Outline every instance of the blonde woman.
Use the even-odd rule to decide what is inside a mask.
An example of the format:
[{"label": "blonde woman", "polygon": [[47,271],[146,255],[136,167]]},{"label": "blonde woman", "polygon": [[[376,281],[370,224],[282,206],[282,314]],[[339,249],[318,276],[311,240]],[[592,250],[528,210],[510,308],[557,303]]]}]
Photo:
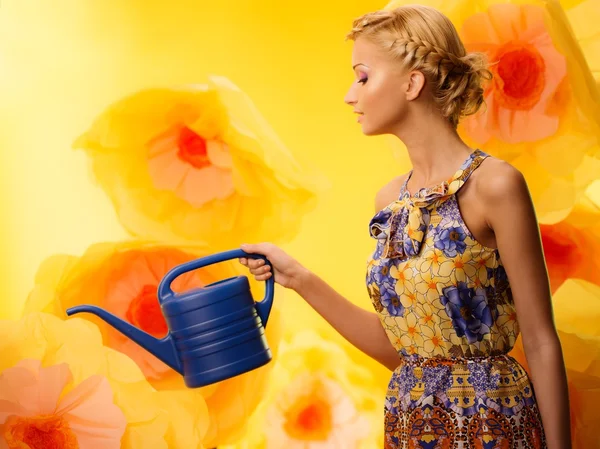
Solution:
[{"label": "blonde woman", "polygon": [[[354,41],[352,65],[356,78],[344,100],[353,108],[366,135],[395,134],[406,146],[413,170],[386,183],[375,197],[375,212],[368,229],[376,244],[367,268],[366,284],[375,312],[357,307],[275,245],[266,243],[241,246],[246,252],[265,254],[272,264],[276,283],[295,290],[349,342],[393,371],[385,405],[385,448],[571,448],[567,383],[561,347],[553,321],[550,290],[536,217],[524,177],[514,167],[477,149],[470,149],[455,131],[461,117],[475,113],[483,103],[483,84],[491,75],[481,54],[467,54],[454,26],[444,14],[429,7],[414,5],[369,13],[357,19],[348,37]],[[521,332],[532,379],[520,364],[508,354]],[[271,276],[270,268],[257,260],[239,259],[259,281]]]}]

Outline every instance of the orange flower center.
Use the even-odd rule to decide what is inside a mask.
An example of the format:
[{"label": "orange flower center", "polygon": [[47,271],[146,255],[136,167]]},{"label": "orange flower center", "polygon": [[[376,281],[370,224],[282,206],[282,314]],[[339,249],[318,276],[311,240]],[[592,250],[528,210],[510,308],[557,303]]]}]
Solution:
[{"label": "orange flower center", "polygon": [[563,266],[571,268],[582,259],[582,251],[580,251],[569,227],[557,225],[544,225],[540,225],[544,254],[548,264],[552,266]]},{"label": "orange flower center", "polygon": [[78,449],[79,445],[76,436],[71,430],[67,421],[61,416],[49,415],[51,416],[41,416],[30,418],[12,416],[7,419],[3,435],[9,448],[12,449]]},{"label": "orange flower center", "polygon": [[496,98],[503,107],[515,110],[529,110],[539,101],[545,85],[545,64],[544,60],[536,48],[531,45],[520,42],[509,42],[498,51],[498,58],[496,82],[499,86],[496,90]]},{"label": "orange flower center", "polygon": [[323,441],[327,439],[332,429],[332,414],[330,404],[319,398],[313,396],[301,397],[286,413],[286,421],[284,425],[285,431],[292,437],[300,440]]},{"label": "orange flower center", "polygon": [[179,158],[197,168],[203,168],[211,165],[207,152],[206,140],[193,131],[185,125],[180,131],[178,139],[178,152],[177,154]]},{"label": "orange flower center", "polygon": [[157,285],[144,285],[139,293],[131,302],[126,314],[126,318],[129,322],[155,337],[160,338],[165,336],[168,330],[167,325],[161,310],[156,293],[157,289]]}]

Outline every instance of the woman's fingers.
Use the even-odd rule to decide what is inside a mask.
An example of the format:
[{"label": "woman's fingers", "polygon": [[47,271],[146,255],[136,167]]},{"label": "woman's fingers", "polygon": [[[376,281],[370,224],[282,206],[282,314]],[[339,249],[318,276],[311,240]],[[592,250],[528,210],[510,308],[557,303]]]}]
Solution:
[{"label": "woman's fingers", "polygon": [[251,268],[250,271],[253,275],[258,275],[266,273],[270,271],[270,266],[266,265],[268,266],[263,266],[255,268]]},{"label": "woman's fingers", "polygon": [[263,259],[256,259],[240,258],[239,261],[241,264],[250,268],[253,269],[263,266],[265,263]]},{"label": "woman's fingers", "polygon": [[249,265],[250,267],[255,269],[260,267],[264,265],[264,260],[260,259],[254,259],[256,260],[251,260],[249,261]]},{"label": "woman's fingers", "polygon": [[271,273],[269,272],[267,273],[255,276],[255,279],[258,281],[263,281],[267,279],[271,276]]}]

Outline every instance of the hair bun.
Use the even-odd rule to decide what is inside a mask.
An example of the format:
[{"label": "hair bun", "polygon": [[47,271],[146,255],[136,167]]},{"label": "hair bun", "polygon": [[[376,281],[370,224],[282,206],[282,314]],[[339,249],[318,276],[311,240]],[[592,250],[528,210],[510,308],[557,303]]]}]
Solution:
[{"label": "hair bun", "polygon": [[476,113],[484,102],[484,81],[488,81],[492,79],[492,73],[488,70],[487,59],[485,55],[481,53],[470,53],[460,58],[461,64],[456,66],[457,70],[454,71],[450,70],[441,77],[440,76],[438,87],[439,104],[445,116],[449,118],[454,125],[457,125],[461,117],[468,116]]}]

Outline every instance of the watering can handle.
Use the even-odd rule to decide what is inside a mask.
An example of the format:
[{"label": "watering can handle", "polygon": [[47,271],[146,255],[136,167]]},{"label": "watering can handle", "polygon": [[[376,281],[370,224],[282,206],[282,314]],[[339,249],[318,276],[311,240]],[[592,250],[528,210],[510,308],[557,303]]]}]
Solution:
[{"label": "watering can handle", "polygon": [[173,295],[174,293],[171,289],[172,282],[179,276],[187,272],[213,264],[237,258],[246,258],[263,259],[271,268],[271,277],[266,280],[266,287],[265,298],[261,301],[256,303],[259,314],[265,326],[271,308],[274,294],[274,271],[272,265],[266,257],[260,254],[255,254],[247,253],[240,249],[235,249],[208,256],[179,265],[170,270],[161,281],[158,287],[158,300],[162,305],[163,299]]}]

